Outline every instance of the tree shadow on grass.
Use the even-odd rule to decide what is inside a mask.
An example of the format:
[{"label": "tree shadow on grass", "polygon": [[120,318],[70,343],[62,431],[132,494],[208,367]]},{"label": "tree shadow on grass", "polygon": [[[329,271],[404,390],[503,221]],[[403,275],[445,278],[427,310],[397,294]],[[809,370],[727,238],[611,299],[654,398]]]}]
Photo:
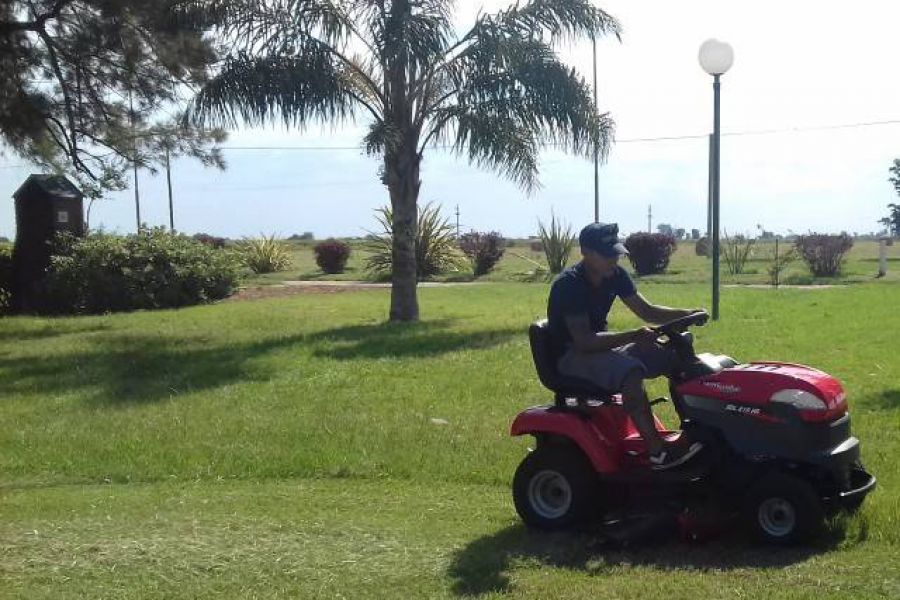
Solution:
[{"label": "tree shadow on grass", "polygon": [[0,320],[0,343],[7,342],[18,342],[53,338],[66,335],[90,333],[104,331],[110,328],[108,324],[100,323],[86,323],[70,320],[52,319],[35,323],[11,320]]},{"label": "tree shadow on grass", "polygon": [[703,544],[691,544],[676,541],[673,530],[663,530],[637,544],[626,546],[608,544],[609,540],[596,533],[546,532],[531,531],[522,525],[514,525],[475,540],[457,552],[449,568],[455,595],[468,597],[513,591],[509,573],[519,563],[538,564],[597,574],[616,568],[635,566],[649,566],[661,570],[701,571],[782,567],[798,563],[835,547],[844,536],[844,530],[839,522],[831,527],[825,537],[812,546],[780,547],[754,545],[734,533]]},{"label": "tree shadow on grass", "polygon": [[[239,343],[209,345],[201,338],[176,338],[147,335],[96,336],[83,345],[85,349],[62,354],[17,356],[8,358],[0,355],[0,376],[3,394],[24,393],[39,397],[51,397],[76,391],[97,405],[112,406],[163,401],[179,395],[251,381],[267,381],[277,374],[270,362],[262,359],[269,354],[290,347],[312,352],[313,356],[338,359],[427,357],[457,350],[495,346],[523,333],[519,328],[482,330],[471,332],[453,330],[452,319],[405,324],[382,324],[342,327],[313,334],[300,334]],[[69,328],[63,333],[77,333]]]},{"label": "tree shadow on grass", "polygon": [[467,331],[454,326],[456,319],[440,319],[411,323],[398,323],[386,322],[377,324],[349,326],[326,330],[309,336],[309,340],[317,344],[314,356],[340,360],[417,357],[429,357],[459,350],[488,348],[502,344],[515,337],[525,337],[524,327],[514,327],[471,330]]},{"label": "tree shadow on grass", "polygon": [[110,406],[161,401],[178,395],[246,381],[265,381],[273,375],[270,368],[256,359],[274,351],[300,343],[304,336],[283,337],[226,346],[204,346],[202,340],[130,335],[93,340],[88,350],[49,356],[30,356],[0,359],[0,374],[5,381],[4,393],[20,392],[46,397],[78,391],[97,404]]}]

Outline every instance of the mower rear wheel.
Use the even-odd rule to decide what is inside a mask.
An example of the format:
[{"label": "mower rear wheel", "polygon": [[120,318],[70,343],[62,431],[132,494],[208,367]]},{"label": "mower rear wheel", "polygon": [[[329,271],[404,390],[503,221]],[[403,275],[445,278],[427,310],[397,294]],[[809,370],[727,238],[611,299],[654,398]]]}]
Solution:
[{"label": "mower rear wheel", "polygon": [[822,503],[815,491],[808,483],[797,477],[782,472],[771,472],[751,489],[745,508],[745,521],[758,539],[764,542],[781,545],[788,545],[806,542],[822,530],[824,523],[825,515]]},{"label": "mower rear wheel", "polygon": [[599,495],[597,474],[581,451],[573,447],[538,448],[526,457],[516,471],[513,483],[513,498],[516,509],[523,521],[529,526],[546,530],[556,530],[568,528],[587,521],[596,512]]}]

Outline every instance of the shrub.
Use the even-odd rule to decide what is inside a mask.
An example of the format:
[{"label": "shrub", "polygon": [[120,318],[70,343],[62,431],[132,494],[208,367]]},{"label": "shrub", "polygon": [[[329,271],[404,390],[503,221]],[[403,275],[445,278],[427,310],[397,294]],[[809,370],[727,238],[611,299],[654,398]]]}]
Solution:
[{"label": "shrub", "polygon": [[795,242],[795,247],[800,256],[806,263],[813,275],[817,277],[833,277],[839,274],[847,252],[853,247],[853,239],[845,233],[838,235],[832,235],[811,233],[811,234],[798,236]]},{"label": "shrub", "polygon": [[497,231],[487,232],[478,232],[472,231],[461,236],[459,240],[459,245],[462,251],[472,262],[475,277],[479,277],[490,272],[503,256],[505,250],[504,245],[504,239]]},{"label": "shrub", "polygon": [[674,236],[660,233],[652,233],[638,232],[632,234],[626,239],[625,244],[629,252],[629,258],[637,274],[642,276],[663,273],[667,269],[670,258],[676,248],[676,241]]},{"label": "shrub", "polygon": [[755,240],[742,235],[730,236],[726,232],[724,236],[721,252],[728,271],[731,275],[738,275],[745,272],[745,266],[752,253]]},{"label": "shrub", "polygon": [[290,248],[283,242],[273,235],[269,237],[251,238],[244,239],[239,245],[239,250],[244,264],[256,274],[263,274],[287,270],[292,263]]},{"label": "shrub", "polygon": [[770,264],[767,270],[770,284],[777,288],[782,274],[791,263],[796,260],[797,254],[795,247],[790,247],[786,250],[779,250],[779,243],[776,239],[774,246]]},{"label": "shrub", "polygon": [[[454,236],[454,228],[447,219],[440,216],[440,207],[429,203],[419,209],[416,243],[416,257],[417,279],[422,280],[450,270],[456,270],[464,264],[463,259],[456,247]],[[366,261],[366,269],[379,278],[390,278],[392,273],[393,239],[393,217],[391,208],[387,206],[376,210],[376,218],[382,228],[382,234],[370,233],[367,237],[366,247],[370,254]]]},{"label": "shrub", "polygon": [[545,255],[550,273],[554,275],[561,272],[567,265],[571,251],[575,243],[575,238],[569,225],[563,226],[562,221],[557,221],[552,213],[549,229],[539,220],[539,234],[541,247]]},{"label": "shrub", "polygon": [[12,246],[7,243],[0,243],[0,312],[4,312],[9,308],[12,290]]},{"label": "shrub", "polygon": [[710,257],[710,242],[709,238],[705,237],[701,237],[696,241],[694,249],[697,256]]},{"label": "shrub", "polygon": [[193,239],[210,246],[214,248],[220,249],[225,248],[226,244],[226,240],[225,238],[213,236],[205,233],[198,233],[193,236]]},{"label": "shrub", "polygon": [[235,290],[239,277],[239,263],[230,251],[213,248],[187,236],[168,233],[161,227],[122,237],[98,232],[79,239],[66,235],[56,238],[47,275],[41,283],[41,302],[36,308],[39,312],[60,313],[96,313],[127,310],[177,307],[213,301],[227,297]]},{"label": "shrub", "polygon": [[543,243],[540,241],[532,241],[534,242],[530,242],[530,250],[533,252],[543,252],[544,248]]},{"label": "shrub", "polygon": [[326,273],[332,274],[343,273],[348,259],[351,253],[351,249],[349,245],[344,242],[334,239],[330,239],[317,244],[314,248],[316,262],[320,269]]}]

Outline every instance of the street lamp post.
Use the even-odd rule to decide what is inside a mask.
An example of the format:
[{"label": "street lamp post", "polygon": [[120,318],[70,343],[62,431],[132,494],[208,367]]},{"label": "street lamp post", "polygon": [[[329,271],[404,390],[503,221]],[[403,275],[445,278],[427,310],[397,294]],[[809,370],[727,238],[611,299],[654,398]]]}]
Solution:
[{"label": "street lamp post", "polygon": [[[599,223],[599,148],[596,143],[593,150],[594,176],[594,221]],[[599,111],[598,105],[597,82],[597,61],[596,38],[592,35],[593,67],[593,97],[595,110]]]},{"label": "street lamp post", "polygon": [[720,254],[719,226],[720,157],[720,77],[732,66],[734,58],[733,51],[729,44],[710,38],[701,45],[699,53],[699,61],[701,66],[706,72],[714,77],[713,85],[714,95],[714,122],[711,149],[711,178],[712,195],[711,199],[712,209],[712,246],[713,272],[712,295],[712,318],[717,321],[719,317],[719,260]]}]

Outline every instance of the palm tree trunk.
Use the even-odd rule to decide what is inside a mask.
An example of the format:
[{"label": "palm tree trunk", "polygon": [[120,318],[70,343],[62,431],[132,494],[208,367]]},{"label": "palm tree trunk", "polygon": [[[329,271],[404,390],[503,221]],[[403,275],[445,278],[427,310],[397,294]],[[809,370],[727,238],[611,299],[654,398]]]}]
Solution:
[{"label": "palm tree trunk", "polygon": [[408,50],[404,42],[405,23],[413,13],[410,0],[396,0],[392,3],[385,27],[391,32],[382,51],[381,62],[386,65],[385,94],[389,101],[385,113],[385,122],[393,126],[400,135],[399,142],[387,144],[385,155],[385,175],[391,201],[393,222],[392,249],[392,282],[391,303],[389,317],[391,321],[417,321],[419,317],[417,294],[417,266],[416,257],[417,201],[420,187],[419,170],[421,157],[418,153],[419,132],[414,125],[409,83],[410,73]]},{"label": "palm tree trunk", "polygon": [[419,317],[417,294],[416,238],[418,217],[417,204],[420,186],[420,159],[413,144],[412,150],[401,150],[396,154],[387,156],[385,161],[387,181],[391,202],[393,221],[392,276],[391,301],[389,317],[391,321],[417,321]]}]

